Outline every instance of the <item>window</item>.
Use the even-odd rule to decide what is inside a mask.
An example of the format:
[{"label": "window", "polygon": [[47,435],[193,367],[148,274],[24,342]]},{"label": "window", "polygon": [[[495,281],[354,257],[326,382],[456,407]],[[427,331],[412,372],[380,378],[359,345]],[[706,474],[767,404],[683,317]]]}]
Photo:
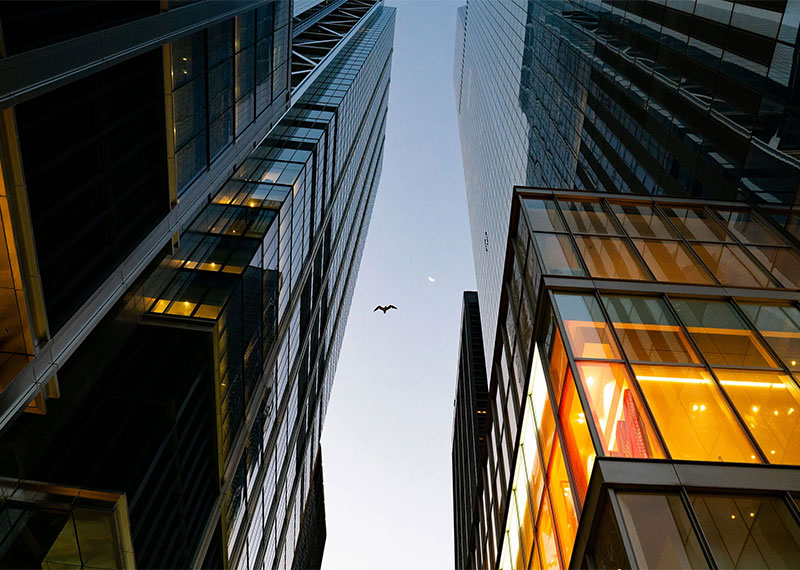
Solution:
[{"label": "window", "polygon": [[718,568],[749,569],[796,568],[800,559],[800,529],[782,498],[765,496],[736,496],[691,494],[691,502]]},{"label": "window", "polygon": [[565,232],[566,230],[553,200],[529,199],[522,199],[522,203],[529,220],[531,231],[558,232]]},{"label": "window", "polygon": [[773,278],[777,279],[785,288],[796,289],[800,288],[800,256],[793,249],[787,248],[765,247],[748,247],[751,254],[769,271]]},{"label": "window", "polygon": [[742,462],[760,462],[755,451],[710,375],[704,368],[683,366],[669,366],[635,365],[634,372],[673,459]]},{"label": "window", "polygon": [[735,312],[730,304],[720,301],[679,299],[672,302],[707,361],[712,365],[775,368],[777,365],[766,349],[758,340],[750,329]]},{"label": "window", "polygon": [[613,216],[603,208],[602,204],[598,202],[580,201],[559,201],[568,225],[571,231],[575,233],[581,233],[615,235],[620,235],[621,231]]},{"label": "window", "polygon": [[650,297],[634,297],[604,296],[603,301],[625,352],[631,361],[679,363],[698,363],[699,361],[681,328],[662,299]]},{"label": "window", "polygon": [[544,274],[574,276],[586,276],[574,247],[571,242],[569,236],[565,234],[553,234],[535,233],[534,237],[540,253],[540,258]]},{"label": "window", "polygon": [[565,450],[575,483],[575,493],[581,506],[584,501],[596,454],[587,425],[587,418],[579,399],[574,380],[570,371],[566,379],[559,415],[563,433]]},{"label": "window", "polygon": [[679,496],[672,494],[617,493],[624,522],[629,535],[636,562],[635,566],[650,568],[664,568],[679,569],[708,568],[702,549]]},{"label": "window", "polygon": [[670,227],[664,219],[652,206],[635,204],[611,204],[611,208],[621,222],[626,232],[633,237],[658,238],[676,238],[678,237],[674,230]]},{"label": "window", "polygon": [[587,295],[563,294],[556,294],[555,299],[565,328],[572,353],[575,358],[608,359],[617,359],[621,358],[615,342],[604,318],[600,307],[595,297]]},{"label": "window", "polygon": [[745,211],[733,211],[719,210],[715,209],[715,213],[720,216],[729,231],[737,238],[744,243],[770,245],[785,245],[784,241],[774,232],[752,214]]},{"label": "window", "polygon": [[699,208],[690,208],[664,207],[663,209],[669,220],[687,240],[708,241],[721,241],[728,242],[733,241],[721,225],[710,216],[706,211]]},{"label": "window", "polygon": [[592,278],[650,280],[650,277],[626,241],[622,238],[594,236],[575,236],[576,243]]},{"label": "window", "polygon": [[648,267],[658,281],[667,281],[684,283],[713,284],[713,280],[684,243],[677,241],[662,241],[636,239],[632,241]]},{"label": "window", "polygon": [[759,330],[769,344],[788,368],[794,372],[800,372],[800,310],[793,306],[750,304],[740,303],[740,306]]},{"label": "window", "polygon": [[742,287],[776,287],[777,285],[746,253],[743,247],[732,244],[708,243],[693,243],[692,246],[694,250],[704,263],[723,285]]}]

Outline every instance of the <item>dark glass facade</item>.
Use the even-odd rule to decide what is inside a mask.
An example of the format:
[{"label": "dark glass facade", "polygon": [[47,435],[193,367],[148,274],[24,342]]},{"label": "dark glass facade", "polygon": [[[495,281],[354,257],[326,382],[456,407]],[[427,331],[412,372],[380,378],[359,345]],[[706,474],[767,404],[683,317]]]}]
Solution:
[{"label": "dark glass facade", "polygon": [[793,2],[530,1],[526,2],[468,2],[457,38],[455,81],[489,380],[489,410],[479,488],[479,521],[465,568],[591,568],[780,568],[799,564],[797,490],[799,457],[794,447],[795,418],[800,406],[797,362],[800,289],[795,207],[799,173],[796,152],[796,44],[800,12]]},{"label": "dark glass facade", "polygon": [[[361,16],[333,40],[337,50],[319,61],[300,90],[291,89],[291,1],[261,0],[239,3],[197,2],[162,3],[153,17],[120,23],[118,39],[141,44],[118,62],[114,53],[78,66],[91,50],[72,53],[70,42],[41,42],[40,49],[0,58],[3,90],[0,217],[5,226],[6,267],[0,291],[7,289],[3,367],[0,384],[0,567],[287,568],[321,564],[325,532],[319,441],[382,164],[395,12],[378,2],[349,1]],[[89,29],[73,40],[82,45],[108,46],[109,37]],[[51,56],[51,86],[40,84],[35,60]],[[0,18],[29,18],[27,7],[9,5],[0,10]],[[12,78],[12,69],[27,69],[29,74]]]}]

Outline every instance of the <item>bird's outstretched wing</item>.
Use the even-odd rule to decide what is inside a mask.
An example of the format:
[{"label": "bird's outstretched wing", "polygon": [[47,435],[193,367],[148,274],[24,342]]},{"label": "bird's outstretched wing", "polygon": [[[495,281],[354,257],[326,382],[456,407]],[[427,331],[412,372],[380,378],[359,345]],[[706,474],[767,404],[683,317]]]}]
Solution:
[{"label": "bird's outstretched wing", "polygon": [[397,307],[391,304],[386,308],[389,309],[398,309]]},{"label": "bird's outstretched wing", "polygon": [[377,305],[373,311],[374,312],[378,311],[376,310],[381,310],[384,308],[379,305],[378,306]]}]

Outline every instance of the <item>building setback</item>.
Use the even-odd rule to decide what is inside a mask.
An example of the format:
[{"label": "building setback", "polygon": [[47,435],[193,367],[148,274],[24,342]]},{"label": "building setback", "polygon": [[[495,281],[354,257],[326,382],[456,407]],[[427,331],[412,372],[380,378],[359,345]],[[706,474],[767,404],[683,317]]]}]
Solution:
[{"label": "building setback", "polygon": [[326,534],[320,436],[381,170],[395,13],[377,0],[294,3],[284,0],[257,0],[238,2],[1,4],[0,84],[2,193],[0,203],[4,240],[0,408],[0,567],[180,568],[290,568],[320,564]]},{"label": "building setback", "polygon": [[[776,568],[800,565],[800,304],[800,236],[797,207],[800,184],[797,45],[800,10],[795,2],[703,1],[471,1],[459,12],[454,76],[487,369],[489,409],[479,468],[477,523],[467,535],[456,517],[456,536],[457,568]],[[454,465],[454,490],[464,486],[465,465]]]}]

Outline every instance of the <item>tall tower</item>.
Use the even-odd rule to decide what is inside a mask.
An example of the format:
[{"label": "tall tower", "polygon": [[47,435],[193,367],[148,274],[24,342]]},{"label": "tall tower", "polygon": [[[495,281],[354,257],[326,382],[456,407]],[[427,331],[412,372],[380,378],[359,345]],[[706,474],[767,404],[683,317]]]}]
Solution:
[{"label": "tall tower", "polygon": [[381,170],[395,13],[377,0],[343,0],[294,6],[285,0],[255,0],[235,3],[191,2],[37,4],[8,2],[0,6],[2,138],[0,142],[3,190],[0,205],[6,251],[3,355],[0,401],[0,566],[20,568],[54,566],[105,568],[286,568],[319,566],[325,537],[320,436]]},{"label": "tall tower", "polygon": [[517,1],[470,1],[458,18],[455,83],[489,387],[489,415],[484,441],[468,568],[789,567],[800,563],[800,454],[797,415],[800,410],[800,257],[797,203],[800,180],[797,72],[798,7],[795,2]]}]

